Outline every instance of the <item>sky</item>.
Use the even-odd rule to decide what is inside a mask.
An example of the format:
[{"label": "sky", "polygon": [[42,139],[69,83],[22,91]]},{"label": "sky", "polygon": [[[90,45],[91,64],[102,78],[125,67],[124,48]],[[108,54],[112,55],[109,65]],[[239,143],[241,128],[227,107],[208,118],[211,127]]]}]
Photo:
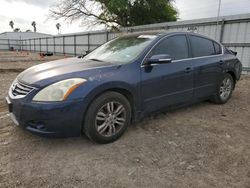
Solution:
[{"label": "sky", "polygon": [[[29,29],[32,30],[31,22],[36,20],[37,26],[37,32],[52,34],[57,34],[57,30],[55,26],[58,21],[61,25],[61,34],[67,33],[82,32],[90,29],[82,26],[80,21],[76,21],[72,23],[63,20],[59,20],[49,19],[49,10],[56,0],[0,0],[0,33],[7,31],[12,31],[9,25],[9,21],[13,20],[15,25],[13,26],[20,28],[23,32]],[[175,0],[175,6],[179,12],[179,19],[182,20],[198,19],[200,18],[215,17],[217,16],[219,0]],[[232,15],[239,14],[250,13],[250,0],[222,0],[221,9],[220,15],[224,16],[227,15]],[[101,29],[99,27],[95,29]]]}]

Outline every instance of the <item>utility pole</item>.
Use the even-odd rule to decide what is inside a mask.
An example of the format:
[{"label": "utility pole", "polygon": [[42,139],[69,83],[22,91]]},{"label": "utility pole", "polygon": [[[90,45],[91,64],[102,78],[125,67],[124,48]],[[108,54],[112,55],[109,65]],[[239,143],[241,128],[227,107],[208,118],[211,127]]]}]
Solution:
[{"label": "utility pole", "polygon": [[219,0],[218,10],[217,17],[217,21],[216,30],[215,33],[217,37],[217,33],[219,24],[219,20],[221,8],[221,1],[223,0]]}]

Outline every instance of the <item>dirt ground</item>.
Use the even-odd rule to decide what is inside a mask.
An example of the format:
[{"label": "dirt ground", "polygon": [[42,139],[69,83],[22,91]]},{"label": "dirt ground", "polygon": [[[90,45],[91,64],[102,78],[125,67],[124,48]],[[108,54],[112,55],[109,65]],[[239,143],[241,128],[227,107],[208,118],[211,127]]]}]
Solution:
[{"label": "dirt ground", "polygon": [[[3,100],[12,81],[19,74],[11,69],[26,68],[34,64],[30,57],[36,56],[35,54],[23,55],[21,62],[15,60],[19,59],[18,54],[7,52],[0,52],[0,59],[0,148],[0,187],[120,187],[229,187],[250,187],[250,76],[243,76],[238,84],[230,101],[224,105],[215,105],[209,102],[205,102],[171,112],[163,113],[149,117],[131,126],[122,138],[115,142],[107,145],[97,145],[90,142],[86,137],[58,139],[51,139],[38,137],[20,129],[13,124],[8,116]],[[12,56],[12,61],[4,62],[2,56]],[[11,71],[1,71],[7,67]],[[51,60],[49,58],[42,61]]]}]

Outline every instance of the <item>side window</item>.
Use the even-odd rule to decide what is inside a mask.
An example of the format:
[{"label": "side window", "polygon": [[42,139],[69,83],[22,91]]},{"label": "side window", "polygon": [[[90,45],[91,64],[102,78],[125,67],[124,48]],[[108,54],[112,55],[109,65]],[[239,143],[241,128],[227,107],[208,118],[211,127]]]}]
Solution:
[{"label": "side window", "polygon": [[222,50],[221,52],[221,47],[218,43],[214,42],[215,54],[218,54],[216,55],[221,54]]},{"label": "side window", "polygon": [[201,37],[194,36],[190,36],[190,39],[192,48],[192,52],[194,57],[198,57],[214,55],[215,53],[215,49],[212,41]]},{"label": "side window", "polygon": [[151,50],[150,56],[154,55],[167,54],[171,56],[172,60],[176,60],[188,58],[188,46],[187,42],[186,37],[185,35],[179,35],[170,37],[164,39],[156,45],[152,51]]}]

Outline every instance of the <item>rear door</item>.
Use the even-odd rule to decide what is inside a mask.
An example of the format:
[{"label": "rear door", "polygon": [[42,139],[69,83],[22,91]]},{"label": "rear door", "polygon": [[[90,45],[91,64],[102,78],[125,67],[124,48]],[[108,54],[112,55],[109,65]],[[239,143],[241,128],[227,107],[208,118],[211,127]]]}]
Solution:
[{"label": "rear door", "polygon": [[222,52],[221,45],[211,40],[204,37],[194,35],[190,34],[189,37],[192,52],[194,72],[194,97],[198,99],[201,99],[206,98],[212,95],[215,91],[217,87],[218,83],[218,82],[221,78],[223,69],[223,63],[224,65]]},{"label": "rear door", "polygon": [[141,93],[143,105],[143,109],[147,112],[155,111],[168,106],[186,103],[192,99],[194,82],[193,81],[192,62],[188,59],[190,55],[189,50],[187,39],[185,34],[181,34],[167,37],[161,40],[152,50],[146,58],[145,61],[149,58],[154,55],[166,54],[170,55],[172,59],[172,63],[162,64],[157,64],[149,66],[141,66]]}]

